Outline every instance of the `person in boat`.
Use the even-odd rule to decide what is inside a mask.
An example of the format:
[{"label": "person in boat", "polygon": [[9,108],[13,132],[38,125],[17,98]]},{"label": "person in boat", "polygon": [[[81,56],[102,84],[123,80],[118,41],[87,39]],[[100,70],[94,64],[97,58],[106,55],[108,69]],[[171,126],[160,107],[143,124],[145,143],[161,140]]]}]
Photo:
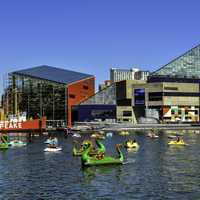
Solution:
[{"label": "person in boat", "polygon": [[176,142],[180,142],[180,137],[178,135],[177,138]]},{"label": "person in boat", "polygon": [[134,138],[133,141],[133,143],[136,143],[137,142]]},{"label": "person in boat", "polygon": [[155,136],[155,130],[153,129],[151,129],[151,136]]},{"label": "person in boat", "polygon": [[128,139],[126,143],[137,143],[137,141],[135,139],[131,140],[133,139],[129,139],[129,141]]},{"label": "person in boat", "polygon": [[53,137],[52,142],[52,147],[56,148],[58,145],[58,141],[57,137]]},{"label": "person in boat", "polygon": [[48,147],[51,148],[56,148],[58,145],[58,139],[55,137],[50,137],[49,140]]},{"label": "person in boat", "polygon": [[125,148],[136,148],[137,146],[137,141],[134,139],[130,139],[126,141],[125,144]]},{"label": "person in boat", "polygon": [[102,153],[98,153],[96,156],[97,159],[102,160],[104,158],[105,154],[106,153],[100,152]]}]

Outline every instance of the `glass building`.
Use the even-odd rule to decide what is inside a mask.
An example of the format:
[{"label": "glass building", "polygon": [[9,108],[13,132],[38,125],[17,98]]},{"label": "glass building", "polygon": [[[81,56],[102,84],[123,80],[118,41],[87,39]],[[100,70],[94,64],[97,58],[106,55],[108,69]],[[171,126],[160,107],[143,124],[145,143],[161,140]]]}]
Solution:
[{"label": "glass building", "polygon": [[[94,77],[91,75],[81,73],[63,69],[47,66],[38,66],[40,67],[35,67],[13,72],[9,74],[9,85],[5,88],[4,101],[4,110],[7,115],[19,115],[22,113],[26,113],[27,119],[38,118],[42,116],[46,116],[48,120],[61,120],[66,122],[71,114],[70,112],[71,108],[71,104],[75,105],[85,98],[91,96],[94,92]],[[70,104],[71,99],[73,95],[73,103]],[[84,94],[84,97],[80,96],[79,93]],[[79,88],[80,84],[81,85],[83,87]],[[74,93],[72,95],[71,89]],[[75,87],[76,89],[72,89]]]},{"label": "glass building", "polygon": [[13,106],[11,106],[10,114],[14,113],[18,114],[20,112],[26,112],[28,118],[36,118],[39,116],[46,116],[50,120],[65,120],[65,92],[66,88],[64,84],[61,84],[45,80],[29,77],[25,75],[20,75],[16,73],[12,73],[10,78],[12,79],[13,91]]},{"label": "glass building", "polygon": [[117,103],[116,96],[116,83],[113,83],[113,84],[95,94],[82,102],[78,105],[77,106],[73,106],[73,121],[82,121],[80,122],[86,121],[103,120],[101,121],[108,120],[115,120],[116,118],[116,101]]},{"label": "glass building", "polygon": [[179,78],[196,79],[200,79],[200,45],[198,45],[177,58],[173,60],[169,63],[165,65],[161,68],[151,74],[150,79],[151,79],[154,77],[161,77],[165,76],[173,78]]},{"label": "glass building", "polygon": [[195,122],[199,122],[200,116],[199,108],[200,104],[200,45],[198,45],[162,67],[151,74],[148,78],[148,82],[149,86],[154,83],[159,85],[160,83],[160,87],[156,92],[156,87],[151,87],[151,91],[148,94],[149,107],[159,110],[160,114],[160,118],[164,121],[168,121]]}]

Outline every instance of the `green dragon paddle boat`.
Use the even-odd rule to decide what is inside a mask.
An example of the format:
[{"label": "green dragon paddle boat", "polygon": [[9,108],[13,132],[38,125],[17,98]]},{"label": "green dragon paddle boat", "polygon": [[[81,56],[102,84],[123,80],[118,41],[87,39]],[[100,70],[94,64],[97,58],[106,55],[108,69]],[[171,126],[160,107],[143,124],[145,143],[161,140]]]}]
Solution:
[{"label": "green dragon paddle boat", "polygon": [[7,135],[3,135],[0,137],[1,141],[0,146],[0,150],[5,150],[9,148],[8,137]]},{"label": "green dragon paddle boat", "polygon": [[119,157],[117,158],[112,157],[104,154],[105,153],[101,153],[94,155],[90,155],[91,146],[89,144],[86,148],[82,154],[81,161],[83,166],[91,166],[100,165],[117,164],[123,164],[124,158],[124,157],[120,149],[121,145],[119,144],[117,144],[116,147],[116,149],[119,155]]},{"label": "green dragon paddle boat", "polygon": [[0,150],[5,150],[9,148],[9,147],[8,143],[1,143],[0,146]]},{"label": "green dragon paddle boat", "polygon": [[91,155],[95,155],[99,153],[105,153],[106,149],[104,145],[98,140],[95,140],[95,141],[97,145],[97,149],[96,150],[91,140],[84,140],[82,144],[80,149],[77,149],[74,145],[73,150],[73,155],[76,156],[82,156],[82,155],[84,151],[87,147],[89,144],[91,147],[91,149],[89,153]]}]

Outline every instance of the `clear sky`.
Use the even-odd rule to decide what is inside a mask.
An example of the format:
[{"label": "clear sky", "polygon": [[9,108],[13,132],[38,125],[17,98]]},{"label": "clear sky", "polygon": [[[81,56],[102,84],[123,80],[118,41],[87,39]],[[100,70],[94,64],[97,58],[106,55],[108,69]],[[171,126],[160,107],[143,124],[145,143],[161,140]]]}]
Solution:
[{"label": "clear sky", "polygon": [[11,71],[44,64],[78,71],[95,75],[97,85],[104,80],[109,78],[109,68],[114,67],[126,68],[139,67],[144,70],[154,70],[169,62],[172,59],[200,43],[200,0],[0,0],[0,71],[1,77],[0,92],[2,91],[3,83],[3,77],[6,73]]}]

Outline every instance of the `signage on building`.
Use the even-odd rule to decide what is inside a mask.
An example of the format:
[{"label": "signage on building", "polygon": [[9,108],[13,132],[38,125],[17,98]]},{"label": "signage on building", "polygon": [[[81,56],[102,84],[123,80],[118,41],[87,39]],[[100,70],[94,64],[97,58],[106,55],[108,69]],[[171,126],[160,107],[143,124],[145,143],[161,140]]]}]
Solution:
[{"label": "signage on building", "polygon": [[0,121],[0,130],[14,130],[12,131],[17,130],[36,130],[41,128],[45,129],[46,127],[46,117],[42,117],[41,121],[40,119],[29,120],[25,121],[17,120],[18,119],[7,121]]},{"label": "signage on building", "polygon": [[0,130],[3,129],[7,129],[5,130],[9,129],[7,130],[12,129],[22,129],[22,122],[18,122],[8,121],[0,121]]},{"label": "signage on building", "polygon": [[145,89],[141,88],[143,89],[135,89],[134,92],[135,105],[145,105]]}]

